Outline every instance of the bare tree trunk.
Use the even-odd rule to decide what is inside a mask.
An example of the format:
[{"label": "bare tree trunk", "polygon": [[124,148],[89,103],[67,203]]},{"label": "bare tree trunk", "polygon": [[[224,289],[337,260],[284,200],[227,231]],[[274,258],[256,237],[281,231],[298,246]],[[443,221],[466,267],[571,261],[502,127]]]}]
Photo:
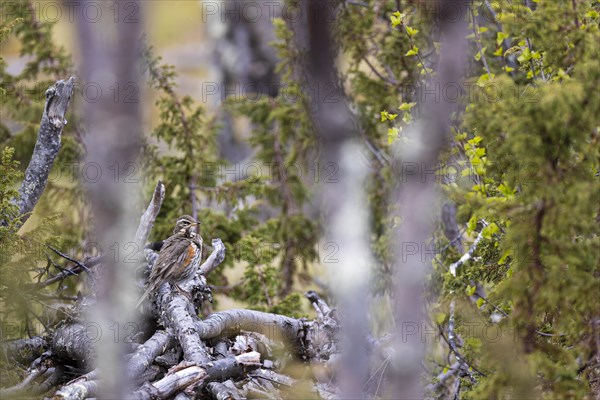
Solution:
[{"label": "bare tree trunk", "polygon": [[[363,385],[368,377],[369,367],[366,342],[369,330],[367,314],[369,298],[369,270],[371,262],[368,241],[368,211],[364,190],[367,164],[361,161],[361,150],[354,131],[352,116],[343,93],[335,66],[335,52],[330,25],[333,17],[331,4],[325,1],[309,1],[302,2],[302,17],[292,22],[297,44],[301,50],[308,50],[305,89],[310,89],[312,118],[322,150],[320,169],[332,164],[339,172],[336,182],[320,182],[321,205],[325,220],[325,241],[337,247],[339,259],[327,265],[342,315],[341,349],[342,353],[338,376],[342,398],[364,398]],[[334,97],[324,98],[322,94],[333,85],[336,89]]]},{"label": "bare tree trunk", "polygon": [[[92,313],[88,313],[89,322],[98,324],[101,334],[96,345],[97,365],[103,377],[99,393],[103,398],[124,398],[131,390],[125,369],[123,338],[127,323],[134,322],[134,303],[137,295],[133,288],[134,267],[141,249],[135,240],[135,223],[130,222],[138,216],[134,211],[134,199],[140,191],[137,184],[140,179],[139,168],[136,162],[141,143],[141,112],[139,104],[140,94],[138,57],[142,28],[141,1],[131,1],[126,4],[136,12],[127,18],[102,18],[94,23],[78,12],[77,25],[81,55],[81,71],[85,83],[94,82],[101,90],[101,99],[96,103],[87,102],[84,106],[85,118],[88,124],[88,133],[84,139],[87,153],[86,162],[88,166],[95,166],[99,171],[98,179],[88,180],[87,192],[92,206],[95,232],[105,259],[99,274],[99,284],[97,288],[97,303]],[[108,7],[124,6],[122,3],[94,3],[96,9],[100,7],[103,15],[114,15]]]},{"label": "bare tree trunk", "polygon": [[402,149],[396,149],[395,160],[395,171],[399,180],[392,201],[398,204],[401,226],[395,233],[396,290],[395,295],[395,319],[397,330],[396,343],[392,366],[393,398],[412,399],[423,398],[424,392],[421,382],[421,374],[426,349],[425,342],[427,338],[424,290],[425,278],[433,252],[425,245],[431,233],[431,215],[439,211],[434,209],[435,201],[435,171],[439,153],[445,144],[450,126],[450,117],[456,106],[444,94],[449,84],[457,85],[460,81],[467,54],[466,28],[467,2],[463,0],[447,0],[436,17],[443,37],[441,53],[436,76],[430,80],[421,103],[424,119],[408,133],[409,139]]},{"label": "bare tree trunk", "polygon": [[[268,44],[275,40],[272,19],[281,13],[282,3],[265,0],[220,0],[218,1],[203,1],[201,5],[206,33],[211,39],[213,58],[218,88],[207,87],[219,102],[227,95],[244,96],[252,96],[256,93],[275,97],[279,87],[279,78],[274,71],[278,61],[275,50]],[[240,137],[236,137],[232,117],[227,110],[223,110],[223,124],[217,140],[223,158],[232,163],[243,162],[250,154],[250,150]],[[256,19],[254,12],[261,17]]]}]

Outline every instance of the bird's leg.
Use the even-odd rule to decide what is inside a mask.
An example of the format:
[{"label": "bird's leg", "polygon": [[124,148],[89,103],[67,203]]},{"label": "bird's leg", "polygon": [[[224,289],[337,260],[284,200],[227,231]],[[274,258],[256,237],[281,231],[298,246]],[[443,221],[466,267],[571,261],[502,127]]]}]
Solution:
[{"label": "bird's leg", "polygon": [[179,293],[185,297],[191,302],[192,302],[192,298],[191,294],[186,291],[179,286],[179,285],[174,283],[173,285]]}]

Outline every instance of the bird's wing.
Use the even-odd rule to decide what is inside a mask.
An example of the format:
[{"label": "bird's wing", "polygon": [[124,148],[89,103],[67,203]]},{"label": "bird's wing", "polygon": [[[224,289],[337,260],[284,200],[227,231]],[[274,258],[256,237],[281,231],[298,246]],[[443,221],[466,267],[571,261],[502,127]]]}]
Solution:
[{"label": "bird's wing", "polygon": [[189,245],[189,241],[185,240],[179,240],[182,238],[175,237],[171,237],[166,240],[159,254],[159,256],[152,270],[150,280],[151,281],[165,280],[173,272],[171,266],[181,264],[186,254],[187,249]]}]

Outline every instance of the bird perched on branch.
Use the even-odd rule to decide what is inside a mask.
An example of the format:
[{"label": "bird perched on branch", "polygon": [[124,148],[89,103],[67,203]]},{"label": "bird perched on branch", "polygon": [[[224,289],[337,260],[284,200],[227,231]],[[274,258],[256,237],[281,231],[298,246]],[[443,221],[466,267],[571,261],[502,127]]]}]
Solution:
[{"label": "bird perched on branch", "polygon": [[197,272],[200,264],[202,253],[202,239],[195,231],[195,227],[200,224],[188,215],[183,215],[177,219],[173,233],[164,243],[157,259],[151,271],[147,288],[143,295],[137,303],[136,308],[140,306],[141,304],[150,293],[160,288],[163,283],[168,282],[175,285],[180,289],[179,284],[184,283],[193,277]]}]

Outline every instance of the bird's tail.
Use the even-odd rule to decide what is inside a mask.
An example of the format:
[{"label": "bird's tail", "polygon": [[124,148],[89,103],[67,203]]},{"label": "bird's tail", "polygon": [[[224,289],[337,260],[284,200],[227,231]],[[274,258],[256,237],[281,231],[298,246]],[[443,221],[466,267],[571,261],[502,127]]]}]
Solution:
[{"label": "bird's tail", "polygon": [[149,284],[148,287],[141,298],[139,300],[135,307],[136,309],[139,308],[142,303],[153,289],[155,285]]}]

